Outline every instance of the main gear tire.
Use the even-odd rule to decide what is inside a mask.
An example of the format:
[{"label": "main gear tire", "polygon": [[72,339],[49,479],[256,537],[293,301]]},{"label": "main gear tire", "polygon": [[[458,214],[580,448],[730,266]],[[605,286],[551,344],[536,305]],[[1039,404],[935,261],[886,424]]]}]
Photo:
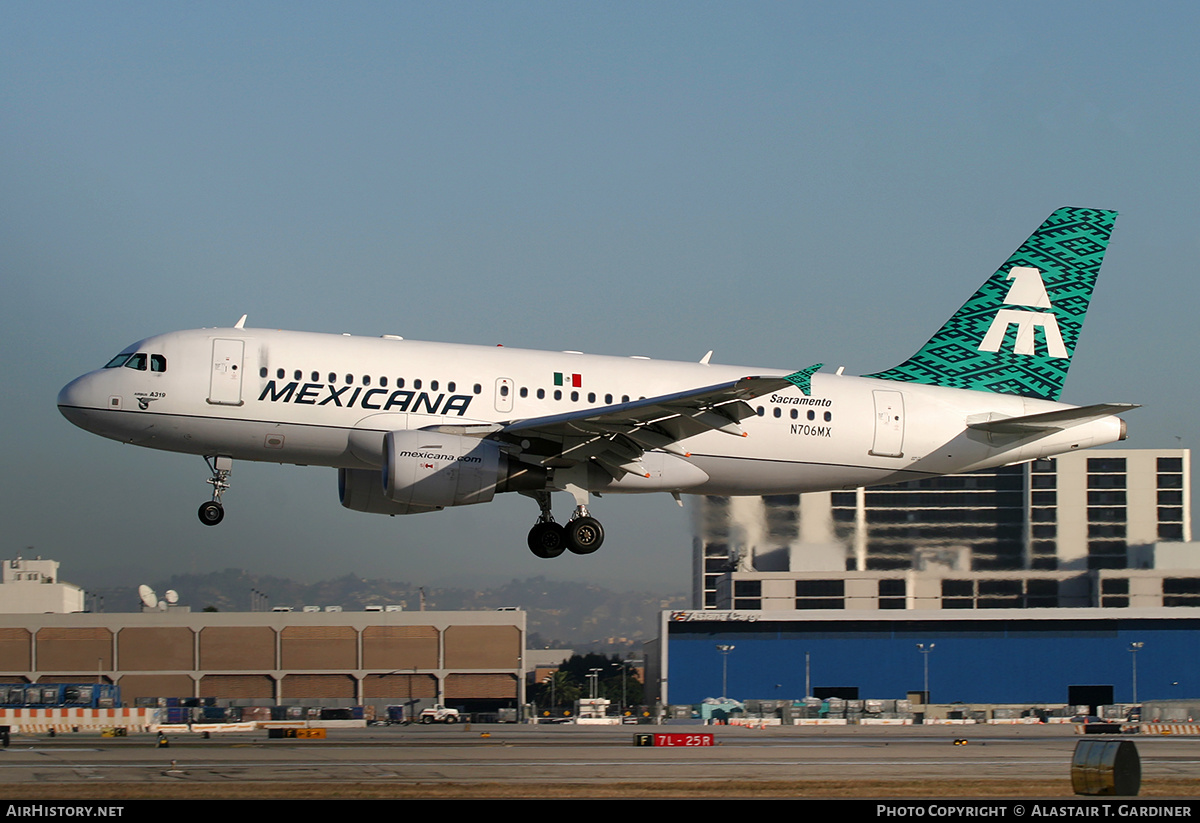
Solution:
[{"label": "main gear tire", "polygon": [[567,548],[567,538],[565,530],[560,524],[552,522],[541,522],[534,525],[528,535],[528,547],[535,556],[544,559],[550,559],[560,556]]},{"label": "main gear tire", "polygon": [[604,539],[604,530],[599,521],[589,516],[583,516],[569,522],[566,527],[567,548],[573,553],[581,555],[591,554],[601,547]]}]

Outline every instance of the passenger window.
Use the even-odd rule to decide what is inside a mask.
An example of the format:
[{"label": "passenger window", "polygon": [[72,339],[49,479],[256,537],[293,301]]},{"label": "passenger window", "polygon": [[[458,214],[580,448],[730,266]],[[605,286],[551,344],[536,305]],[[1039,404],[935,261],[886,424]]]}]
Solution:
[{"label": "passenger window", "polygon": [[541,400],[545,398],[545,391],[543,388],[539,388],[536,393],[537,399]]},{"label": "passenger window", "polygon": [[152,372],[166,372],[166,359],[164,355],[158,354],[152,354],[150,357],[150,367]]}]

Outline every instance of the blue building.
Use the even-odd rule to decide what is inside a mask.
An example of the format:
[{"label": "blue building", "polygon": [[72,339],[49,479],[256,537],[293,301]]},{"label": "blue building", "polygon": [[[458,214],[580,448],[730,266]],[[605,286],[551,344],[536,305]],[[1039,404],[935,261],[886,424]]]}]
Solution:
[{"label": "blue building", "polygon": [[664,704],[695,704],[707,698],[725,696],[737,699],[795,699],[832,692],[844,697],[894,699],[924,690],[928,662],[929,703],[1131,703],[1149,700],[1200,697],[1200,656],[1196,652],[1200,629],[1200,608],[1173,608],[1069,609],[1065,608],[752,612],[702,610],[664,613],[650,687],[657,681]]}]

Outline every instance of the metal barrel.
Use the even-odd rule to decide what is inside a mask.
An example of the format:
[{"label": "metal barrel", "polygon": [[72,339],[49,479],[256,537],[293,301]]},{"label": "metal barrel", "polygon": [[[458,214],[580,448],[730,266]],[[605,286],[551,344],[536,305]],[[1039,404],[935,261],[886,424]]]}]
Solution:
[{"label": "metal barrel", "polygon": [[1072,787],[1076,795],[1107,796],[1137,796],[1140,790],[1141,772],[1140,759],[1134,743],[1127,740],[1093,740],[1080,740],[1076,745],[1071,768]]}]

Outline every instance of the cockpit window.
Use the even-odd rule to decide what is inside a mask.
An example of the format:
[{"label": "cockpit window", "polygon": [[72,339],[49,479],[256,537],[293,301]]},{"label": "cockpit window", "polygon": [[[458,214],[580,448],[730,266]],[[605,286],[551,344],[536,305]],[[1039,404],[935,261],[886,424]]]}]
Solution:
[{"label": "cockpit window", "polygon": [[128,368],[145,371],[147,368],[147,354],[139,352],[131,356],[124,366]]},{"label": "cockpit window", "polygon": [[166,372],[166,357],[160,354],[150,354],[150,368],[152,372]]},{"label": "cockpit window", "polygon": [[120,353],[111,360],[108,363],[104,368],[117,368],[123,366],[127,360],[131,357],[131,353]]}]

